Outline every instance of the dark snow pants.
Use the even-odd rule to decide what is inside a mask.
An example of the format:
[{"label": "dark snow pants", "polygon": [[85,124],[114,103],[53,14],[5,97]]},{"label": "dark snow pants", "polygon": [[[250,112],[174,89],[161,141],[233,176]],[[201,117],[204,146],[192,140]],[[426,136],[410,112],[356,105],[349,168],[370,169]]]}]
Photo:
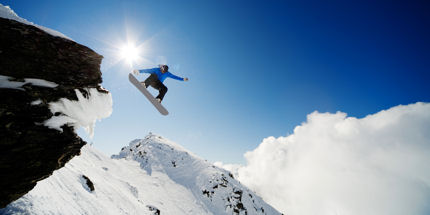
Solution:
[{"label": "dark snow pants", "polygon": [[157,90],[159,91],[159,95],[155,98],[159,98],[160,100],[164,100],[163,99],[168,90],[168,88],[159,80],[157,75],[155,74],[151,74],[144,82],[144,83],[146,87],[151,86]]}]

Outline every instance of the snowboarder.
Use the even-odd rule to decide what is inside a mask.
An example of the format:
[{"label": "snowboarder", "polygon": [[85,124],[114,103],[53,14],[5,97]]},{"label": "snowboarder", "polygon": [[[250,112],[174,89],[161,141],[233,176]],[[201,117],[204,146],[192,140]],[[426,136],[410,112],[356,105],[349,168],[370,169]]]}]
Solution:
[{"label": "snowboarder", "polygon": [[163,83],[164,80],[168,77],[178,80],[183,81],[188,81],[188,78],[184,78],[174,75],[168,71],[169,66],[165,65],[160,65],[159,68],[146,69],[138,70],[134,70],[133,73],[137,75],[137,74],[142,73],[147,73],[151,74],[145,81],[141,82],[146,89],[149,86],[151,86],[159,91],[159,95],[156,98],[157,101],[161,103],[168,89]]}]

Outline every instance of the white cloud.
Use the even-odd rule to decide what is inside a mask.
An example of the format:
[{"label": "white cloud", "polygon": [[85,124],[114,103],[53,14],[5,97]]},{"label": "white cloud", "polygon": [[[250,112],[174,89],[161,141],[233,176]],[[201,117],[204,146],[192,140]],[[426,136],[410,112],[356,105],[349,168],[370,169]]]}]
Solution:
[{"label": "white cloud", "polygon": [[286,137],[268,137],[254,150],[246,153],[247,165],[238,168],[237,176],[240,181],[255,191],[269,203],[282,212],[291,215],[325,214],[370,215],[379,215],[430,214],[430,103],[417,103],[405,106],[398,106],[360,119],[349,117],[344,113],[338,111],[336,114],[315,112],[308,115],[307,121],[294,129],[294,133]]}]

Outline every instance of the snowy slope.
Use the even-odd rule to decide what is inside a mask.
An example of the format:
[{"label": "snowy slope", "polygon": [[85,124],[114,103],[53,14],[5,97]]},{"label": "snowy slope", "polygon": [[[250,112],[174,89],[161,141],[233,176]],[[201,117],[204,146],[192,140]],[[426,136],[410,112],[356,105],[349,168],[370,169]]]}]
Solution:
[{"label": "snowy slope", "polygon": [[[83,147],[81,155],[74,158],[63,168],[55,172],[51,177],[39,182],[35,188],[25,196],[10,204],[5,209],[0,210],[0,214],[155,214],[159,213],[164,214],[280,214],[278,212],[249,190],[234,179],[230,173],[211,164],[199,158],[176,144],[157,135],[148,135],[145,139],[132,141],[129,146],[123,148],[119,154],[109,158],[88,145]],[[93,183],[94,191],[90,190]],[[84,178],[90,179],[91,184]]]}]

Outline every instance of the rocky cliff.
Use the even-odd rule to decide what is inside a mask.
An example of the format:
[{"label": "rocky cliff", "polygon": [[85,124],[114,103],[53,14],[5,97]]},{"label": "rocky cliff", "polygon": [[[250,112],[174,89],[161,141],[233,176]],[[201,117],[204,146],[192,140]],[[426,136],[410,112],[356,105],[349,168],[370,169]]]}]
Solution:
[{"label": "rocky cliff", "polygon": [[77,101],[80,95],[87,99],[91,96],[89,89],[96,89],[98,93],[109,94],[99,85],[102,81],[100,67],[102,56],[92,50],[69,39],[52,35],[39,28],[9,19],[0,18],[0,157],[0,208],[17,199],[32,189],[38,181],[50,176],[54,170],[61,168],[72,158],[80,153],[80,149],[85,143],[75,132],[73,125],[69,123],[59,124],[57,129],[46,126],[46,121],[54,117],[71,118],[61,111],[53,111],[51,107],[53,102],[64,101]]}]

